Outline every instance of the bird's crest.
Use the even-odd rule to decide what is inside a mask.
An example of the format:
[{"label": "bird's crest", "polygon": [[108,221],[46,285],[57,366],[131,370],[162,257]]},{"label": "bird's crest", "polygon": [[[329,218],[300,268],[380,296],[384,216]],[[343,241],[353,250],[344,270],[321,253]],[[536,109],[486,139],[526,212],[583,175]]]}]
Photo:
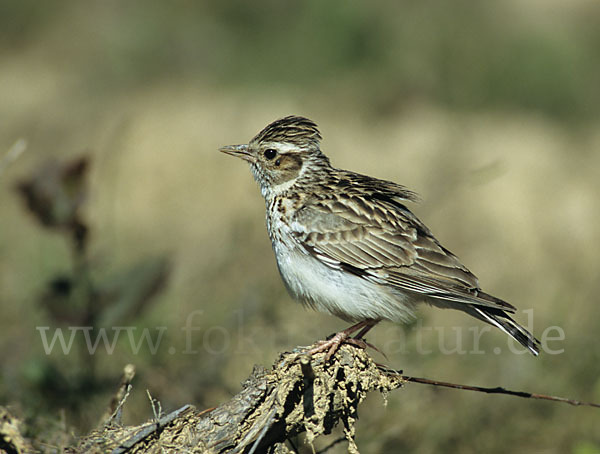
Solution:
[{"label": "bird's crest", "polygon": [[265,142],[274,142],[289,143],[304,148],[308,145],[318,148],[322,138],[317,126],[313,121],[307,118],[299,116],[288,116],[273,122],[267,126],[254,137],[251,141],[256,143]]}]

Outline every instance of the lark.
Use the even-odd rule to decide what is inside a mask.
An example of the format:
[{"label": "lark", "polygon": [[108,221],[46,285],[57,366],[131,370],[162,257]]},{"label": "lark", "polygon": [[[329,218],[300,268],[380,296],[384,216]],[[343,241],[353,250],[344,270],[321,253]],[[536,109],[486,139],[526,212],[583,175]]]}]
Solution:
[{"label": "lark", "polygon": [[437,307],[459,310],[504,331],[535,355],[539,354],[539,341],[509,316],[516,310],[514,306],[481,290],[477,277],[434,237],[429,228],[409,210],[406,203],[418,201],[417,194],[398,184],[333,167],[319,145],[322,137],[316,124],[307,118],[296,116],[287,116],[268,125],[246,144],[221,147],[220,151],[247,161],[266,203],[266,223],[280,274],[290,294],[296,299],[312,309],[334,315],[354,325],[319,343],[310,352],[327,352],[326,359],[330,358],[342,342],[365,344],[362,339],[369,330],[382,320],[400,323],[412,320],[417,306],[424,303]]}]

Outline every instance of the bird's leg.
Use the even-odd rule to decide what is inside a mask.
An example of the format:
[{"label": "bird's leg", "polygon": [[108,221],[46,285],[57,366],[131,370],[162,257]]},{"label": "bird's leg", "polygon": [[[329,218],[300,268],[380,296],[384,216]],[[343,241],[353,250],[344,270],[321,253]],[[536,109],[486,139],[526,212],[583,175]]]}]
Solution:
[{"label": "bird's leg", "polygon": [[365,325],[364,325],[359,333],[354,336],[354,339],[360,340],[380,321],[376,320],[367,320]]},{"label": "bird's leg", "polygon": [[[346,343],[354,345],[364,349],[370,345],[361,339],[378,321],[376,320],[364,320],[344,330],[337,333],[326,340],[317,342],[316,346],[310,349],[307,353],[312,355],[313,354],[327,351],[325,358],[326,363],[335,353],[339,348],[342,343]],[[351,335],[358,330],[360,330],[357,336],[352,339]]]},{"label": "bird's leg", "polygon": [[368,324],[361,329],[361,331],[352,338],[346,340],[346,343],[350,343],[364,349],[368,346],[379,353],[387,359],[387,355],[376,346],[366,341],[363,337],[380,321],[376,320],[371,320],[372,323]]}]

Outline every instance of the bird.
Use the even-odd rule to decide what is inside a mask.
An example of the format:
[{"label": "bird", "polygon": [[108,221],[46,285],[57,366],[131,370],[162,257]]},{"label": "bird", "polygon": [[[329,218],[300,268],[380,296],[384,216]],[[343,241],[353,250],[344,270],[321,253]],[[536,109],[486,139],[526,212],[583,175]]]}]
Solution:
[{"label": "bird", "polygon": [[410,202],[418,202],[418,195],[400,184],[333,167],[321,148],[322,136],[315,122],[302,116],[290,115],[270,123],[246,144],[223,146],[218,151],[246,160],[264,198],[266,207],[266,224],[280,275],[290,295],[309,308],[334,315],[354,325],[316,344],[308,353],[326,352],[327,361],[344,342],[363,346],[368,345],[363,339],[369,330],[383,320],[398,323],[407,323],[414,319],[418,305],[424,303],[439,308],[459,310],[505,332],[537,357],[540,342],[510,316],[517,310],[514,306],[481,290],[477,277],[434,237],[431,231],[406,205]]}]

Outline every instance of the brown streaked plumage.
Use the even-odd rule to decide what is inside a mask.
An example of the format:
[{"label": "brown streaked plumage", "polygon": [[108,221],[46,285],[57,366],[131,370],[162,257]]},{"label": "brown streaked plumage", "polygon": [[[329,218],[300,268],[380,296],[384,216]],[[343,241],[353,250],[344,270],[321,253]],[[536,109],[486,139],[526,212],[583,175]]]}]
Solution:
[{"label": "brown streaked plumage", "polygon": [[412,318],[416,304],[422,301],[438,307],[457,309],[500,328],[535,354],[539,352],[538,341],[509,316],[516,309],[508,303],[481,291],[477,278],[448,250],[441,245],[426,226],[407,208],[406,203],[417,201],[416,194],[395,183],[332,167],[320,148],[321,136],[316,124],[307,118],[290,116],[271,123],[252,139],[249,144],[223,147],[221,151],[244,159],[249,162],[255,178],[259,183],[267,207],[267,226],[281,275],[290,293],[297,299],[315,309],[330,313],[357,324],[313,350],[334,349],[352,333],[359,330],[358,339],[380,320],[399,322]]}]

